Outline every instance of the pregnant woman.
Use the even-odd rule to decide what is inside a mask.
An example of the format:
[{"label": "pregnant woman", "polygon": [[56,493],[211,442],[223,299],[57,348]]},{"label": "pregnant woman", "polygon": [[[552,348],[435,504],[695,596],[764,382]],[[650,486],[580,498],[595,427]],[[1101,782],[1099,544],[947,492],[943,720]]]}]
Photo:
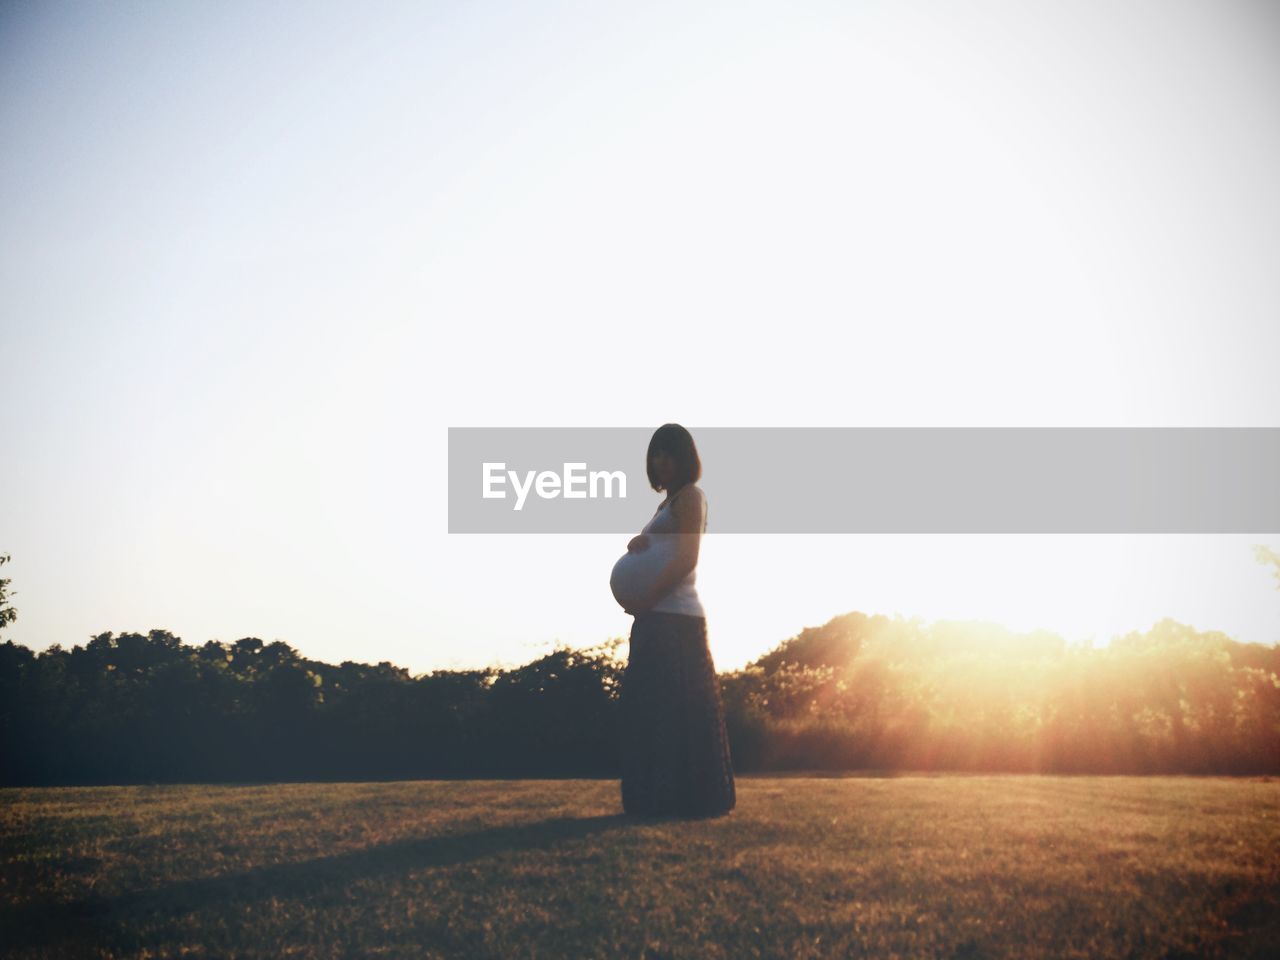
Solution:
[{"label": "pregnant woman", "polygon": [[616,599],[633,618],[629,658],[621,683],[620,701],[622,726],[621,789],[624,812],[637,816],[717,816],[733,810],[737,798],[718,682],[709,648],[705,614],[695,588],[696,565],[707,516],[706,498],[696,482],[701,477],[701,464],[690,432],[678,424],[665,424],[652,435],[647,455],[647,473],[652,489],[666,492],[666,498],[614,568],[610,583]]}]

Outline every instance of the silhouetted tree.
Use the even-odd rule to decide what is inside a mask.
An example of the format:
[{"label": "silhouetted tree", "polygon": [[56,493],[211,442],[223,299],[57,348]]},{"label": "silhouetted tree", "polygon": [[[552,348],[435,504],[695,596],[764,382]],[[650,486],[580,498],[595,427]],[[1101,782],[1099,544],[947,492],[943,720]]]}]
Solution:
[{"label": "silhouetted tree", "polygon": [[[10,641],[0,646],[0,781],[9,784],[483,776],[616,776],[621,637],[582,651],[561,647],[518,668],[431,672],[418,677],[388,662],[327,664],[305,658],[287,643],[250,638],[190,646],[165,629],[146,633],[100,634],[68,650],[56,644],[38,654]],[[996,624],[875,617],[853,612],[804,631],[720,681],[735,768],[741,771],[793,768],[882,768],[1107,772],[1280,773],[1280,649],[1235,641],[1167,619],[1097,649],[1068,646],[1053,633],[1016,634]]]},{"label": "silhouetted tree", "polygon": [[[10,594],[9,589],[10,579],[0,579],[0,630],[17,619],[17,612],[10,602]],[[0,559],[0,566],[10,561],[10,555],[2,555]]]}]

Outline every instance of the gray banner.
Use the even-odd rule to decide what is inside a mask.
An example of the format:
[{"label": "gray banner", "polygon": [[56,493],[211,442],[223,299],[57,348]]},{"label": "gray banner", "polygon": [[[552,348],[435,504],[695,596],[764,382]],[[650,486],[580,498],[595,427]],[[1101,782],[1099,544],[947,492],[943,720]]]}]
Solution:
[{"label": "gray banner", "polygon": [[[825,428],[690,427],[702,464],[710,533],[1278,533],[1280,527],[1280,428]],[[644,459],[654,428],[486,428],[448,428],[449,533],[636,533],[647,521],[664,495],[649,488]]]}]

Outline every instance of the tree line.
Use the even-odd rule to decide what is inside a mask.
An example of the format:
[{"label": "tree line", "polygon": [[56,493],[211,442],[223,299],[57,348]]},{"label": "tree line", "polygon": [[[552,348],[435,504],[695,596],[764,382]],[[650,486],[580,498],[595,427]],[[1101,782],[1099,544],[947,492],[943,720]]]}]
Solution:
[{"label": "tree line", "polygon": [[[251,638],[191,646],[164,629],[145,633],[104,633],[68,650],[57,644],[38,653],[10,641],[0,645],[0,779],[5,785],[461,777],[617,777],[619,694],[625,668],[625,641],[619,637],[587,650],[561,647],[520,667],[411,673],[388,662],[328,664],[303,657],[288,644]],[[744,668],[719,675],[735,771],[852,769],[1062,772],[1280,774],[1280,648],[1240,642],[1167,619],[1097,649],[1069,645],[1054,633],[1015,633],[989,623],[908,620],[853,612],[797,634]]]}]

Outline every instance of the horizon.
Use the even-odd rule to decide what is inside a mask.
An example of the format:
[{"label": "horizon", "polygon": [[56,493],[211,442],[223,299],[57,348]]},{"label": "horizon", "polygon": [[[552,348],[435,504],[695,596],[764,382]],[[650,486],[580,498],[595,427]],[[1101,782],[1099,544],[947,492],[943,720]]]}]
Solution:
[{"label": "horizon", "polygon": [[[882,619],[889,624],[913,625],[926,634],[942,627],[963,627],[1018,637],[1053,637],[1062,641],[1063,652],[1084,651],[1105,652],[1115,640],[1135,636],[1148,636],[1164,623],[1184,627],[1198,636],[1221,636],[1230,642],[1280,650],[1280,642],[1266,643],[1237,638],[1211,628],[1200,629],[1171,617],[1161,618],[1147,627],[1109,636],[1100,644],[1091,637],[1072,639],[1055,632],[1041,629],[1015,630],[997,622],[979,619],[967,619],[907,617],[897,613],[891,615],[857,610],[850,610],[833,616],[823,623],[806,625],[775,643],[756,657],[731,669],[717,666],[717,673],[734,673],[754,665],[810,631],[823,630],[838,620],[857,615],[871,621]],[[245,640],[257,640],[264,647],[283,642],[304,660],[339,667],[347,663],[368,667],[388,666],[409,672],[411,680],[437,673],[481,671],[490,670],[501,672],[519,669],[562,651],[588,653],[597,651],[608,657],[610,647],[628,647],[626,635],[608,637],[597,643],[584,646],[572,646],[558,643],[522,662],[491,663],[464,667],[439,667],[418,671],[390,661],[363,661],[349,658],[336,663],[309,657],[299,648],[279,638],[270,640],[252,635],[226,640],[215,638],[203,641],[193,641],[162,627],[155,627],[145,631],[103,631],[78,644],[52,644],[40,650],[31,650],[37,656],[58,647],[64,652],[86,647],[89,642],[104,636],[119,640],[123,635],[148,637],[155,632],[175,637],[182,646],[197,648],[209,643],[219,643],[229,648]],[[4,637],[3,643],[16,643],[9,637]]]}]

